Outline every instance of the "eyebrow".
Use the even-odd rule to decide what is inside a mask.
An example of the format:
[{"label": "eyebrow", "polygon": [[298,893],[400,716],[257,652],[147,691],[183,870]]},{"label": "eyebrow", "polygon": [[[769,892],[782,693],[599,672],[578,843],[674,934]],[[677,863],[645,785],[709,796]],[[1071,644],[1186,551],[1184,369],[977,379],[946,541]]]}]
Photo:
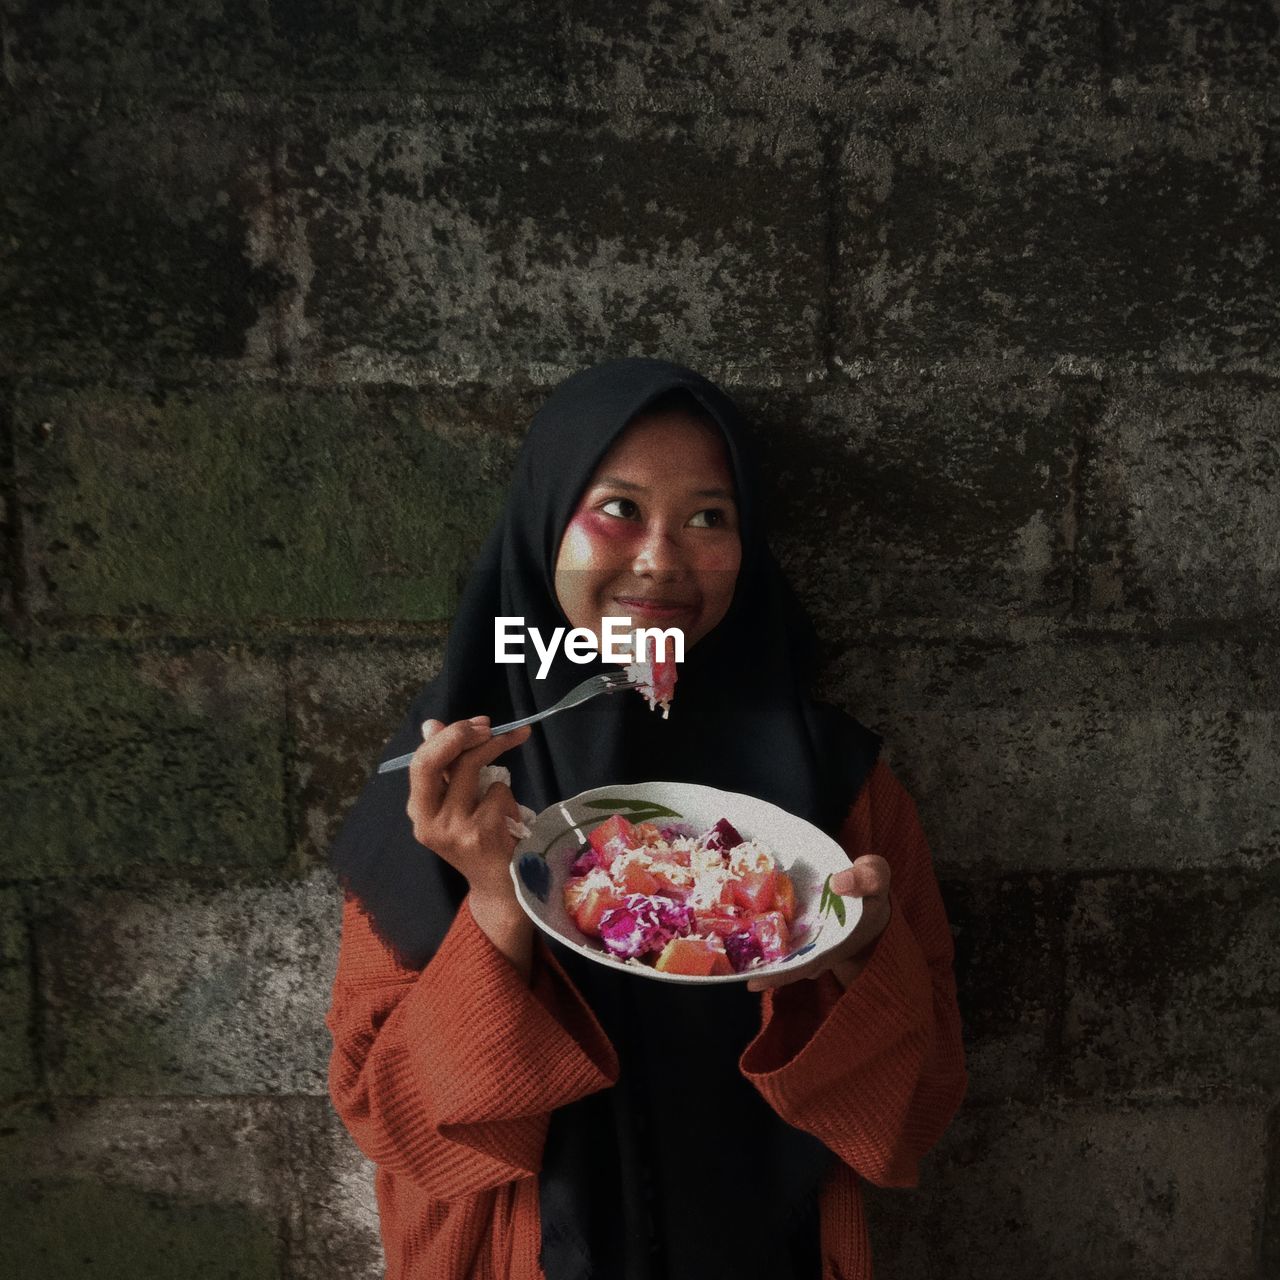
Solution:
[{"label": "eyebrow", "polygon": [[[595,487],[605,486],[638,492],[649,492],[646,487],[615,476],[602,476],[596,483]],[[710,488],[693,491],[693,496],[721,498],[730,501],[736,501],[734,495],[729,491],[719,488]]]}]

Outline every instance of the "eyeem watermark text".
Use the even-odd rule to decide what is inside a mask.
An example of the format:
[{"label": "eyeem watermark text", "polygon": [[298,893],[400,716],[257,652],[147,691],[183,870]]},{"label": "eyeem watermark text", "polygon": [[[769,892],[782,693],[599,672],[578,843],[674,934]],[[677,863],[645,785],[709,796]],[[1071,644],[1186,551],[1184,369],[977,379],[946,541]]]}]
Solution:
[{"label": "eyeem watermark text", "polygon": [[601,656],[605,661],[622,663],[633,660],[633,654],[646,654],[661,660],[666,658],[668,639],[673,643],[674,661],[684,662],[684,633],[682,628],[632,628],[630,617],[605,617],[602,621],[602,649],[594,632],[580,627],[569,630],[562,626],[556,627],[548,642],[536,627],[525,628],[523,616],[495,616],[494,660],[498,663],[525,663],[524,641],[526,633],[540,661],[535,677],[541,680],[545,677],[562,642],[565,654],[573,663],[586,664]]}]

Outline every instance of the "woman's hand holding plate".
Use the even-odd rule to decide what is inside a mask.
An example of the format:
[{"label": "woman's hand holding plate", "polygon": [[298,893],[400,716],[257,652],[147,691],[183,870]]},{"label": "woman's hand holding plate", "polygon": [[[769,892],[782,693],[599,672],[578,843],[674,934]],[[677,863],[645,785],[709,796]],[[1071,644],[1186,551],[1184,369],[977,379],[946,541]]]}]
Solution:
[{"label": "woman's hand holding plate", "polygon": [[849,868],[831,876],[830,887],[833,893],[862,899],[862,915],[848,938],[816,961],[750,980],[747,985],[749,990],[756,991],[780,987],[802,979],[815,978],[827,969],[831,969],[843,987],[847,987],[860,973],[869,959],[872,947],[889,923],[891,909],[889,895],[891,874],[888,862],[879,855],[869,854],[858,857]]}]

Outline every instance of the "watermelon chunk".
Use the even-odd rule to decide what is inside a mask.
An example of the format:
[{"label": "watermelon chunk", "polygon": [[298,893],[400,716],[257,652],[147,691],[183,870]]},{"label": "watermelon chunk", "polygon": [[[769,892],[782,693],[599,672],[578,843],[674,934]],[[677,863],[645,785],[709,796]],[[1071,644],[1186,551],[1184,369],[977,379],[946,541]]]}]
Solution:
[{"label": "watermelon chunk", "polygon": [[743,923],[737,916],[717,911],[695,911],[695,929],[702,934],[715,934],[723,939],[742,928]]},{"label": "watermelon chunk", "polygon": [[776,871],[762,872],[748,872],[731,882],[734,886],[734,901],[752,915],[773,909],[775,900]]},{"label": "watermelon chunk", "polygon": [[677,937],[668,942],[654,964],[658,971],[698,976],[707,976],[718,973],[732,973],[724,947],[718,938],[709,939]]},{"label": "watermelon chunk", "polygon": [[634,862],[630,862],[622,870],[620,876],[615,868],[614,877],[626,894],[654,895],[660,887],[658,879],[646,869]]},{"label": "watermelon chunk", "polygon": [[632,823],[622,814],[614,814],[594,828],[588,837],[588,843],[599,853],[603,852],[607,845],[615,839],[621,840],[625,848],[637,847],[634,836],[635,829]]},{"label": "watermelon chunk", "polygon": [[683,902],[687,899],[694,887],[693,877],[687,870],[655,861],[650,870],[651,877],[657,884],[657,892]]},{"label": "watermelon chunk", "polygon": [[796,908],[796,900],[794,884],[790,877],[785,871],[778,870],[774,890],[774,905],[782,914],[789,927],[794,923]]},{"label": "watermelon chunk", "polygon": [[612,888],[592,887],[579,897],[574,908],[568,908],[577,926],[585,934],[599,939],[601,926],[604,916],[621,904],[622,898],[618,891]]},{"label": "watermelon chunk", "polygon": [[661,839],[658,827],[652,823],[647,821],[637,824],[633,824],[630,837],[633,842],[632,847],[638,848],[655,843]]}]

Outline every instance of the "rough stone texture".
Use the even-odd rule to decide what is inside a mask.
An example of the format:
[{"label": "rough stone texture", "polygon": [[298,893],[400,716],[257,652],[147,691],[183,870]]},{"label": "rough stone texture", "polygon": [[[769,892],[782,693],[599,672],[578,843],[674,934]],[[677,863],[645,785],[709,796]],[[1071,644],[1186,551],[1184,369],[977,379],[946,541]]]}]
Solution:
[{"label": "rough stone texture", "polygon": [[37,1088],[38,1076],[31,1035],[33,1020],[33,999],[28,937],[21,897],[14,890],[0,889],[0,1023],[5,1030],[0,1042],[0,1100],[32,1092]]},{"label": "rough stone texture", "polygon": [[464,577],[499,509],[523,419],[522,401],[513,398],[503,405],[460,394],[427,396],[357,388],[340,393],[238,391],[141,396],[104,389],[25,395],[19,408],[19,470],[24,497],[27,568],[33,613],[65,619],[75,616],[177,617],[188,628],[246,619],[441,619],[451,615]]},{"label": "rough stone texture", "polygon": [[922,374],[915,368],[862,377],[849,392],[803,399],[766,399],[759,409],[762,458],[773,492],[770,505],[779,559],[829,642],[855,639],[869,618],[970,617],[979,612],[1064,615],[1070,608],[1075,514],[1069,487],[1078,426],[1094,411],[1097,388],[1035,375]]},{"label": "rough stone texture", "polygon": [[178,8],[157,7],[144,0],[8,0],[5,13],[6,49],[10,80],[29,90],[63,90],[154,86],[168,81],[173,87],[188,89],[204,81],[223,82],[245,73],[262,73],[254,52],[268,31],[256,0],[195,0]]},{"label": "rough stone texture", "polygon": [[557,7],[510,0],[425,0],[412,4],[352,4],[337,0],[203,0],[170,9],[139,0],[115,0],[107,7],[92,0],[12,0],[8,50],[11,77],[24,87],[81,91],[111,88],[190,90],[198,86],[259,90],[293,83],[311,88],[398,88],[410,91],[500,89],[546,94],[556,85],[560,51]]},{"label": "rough stone texture", "polygon": [[972,1087],[916,1192],[872,1195],[877,1279],[1228,1280],[1280,1275],[1280,1106],[1276,1105],[1277,617],[1277,10],[1265,0],[920,4],[739,0],[729,5],[327,0],[5,0],[0,11],[0,753],[0,1019],[0,1233],[28,1277],[371,1280],[382,1271],[371,1173],[323,1097],[339,890],[317,864],[411,694],[436,671],[460,583],[499,503],[529,413],[559,376],[611,354],[650,353],[689,362],[729,386],[758,420],[778,549],[833,658],[825,690],[889,737],[887,756],[919,801],[952,922]]},{"label": "rough stone texture", "polygon": [[970,80],[991,89],[1007,87],[1046,89],[1094,80],[1100,72],[1097,16],[1085,4],[1068,2],[1033,7],[1010,4],[941,5],[934,0],[908,6],[877,0],[851,8],[837,0],[747,0],[729,5],[706,5],[687,0],[614,6],[571,0],[568,69],[571,86],[581,95],[654,97],[706,93],[755,101],[766,95],[812,103],[851,102],[870,91],[936,87]]},{"label": "rough stone texture", "polygon": [[113,891],[47,898],[35,927],[42,958],[42,997],[49,1076],[55,1093],[78,1095],[129,1095],[324,1094],[330,1044],[324,1024],[336,962],[342,897],[328,872],[318,870],[307,881],[265,889],[206,891],[175,885],[133,894]]},{"label": "rough stone texture", "polygon": [[1126,76],[1139,86],[1183,86],[1191,91],[1208,83],[1239,87],[1274,88],[1277,62],[1280,57],[1280,18],[1273,4],[1258,0],[1194,0],[1182,3],[1121,3],[1114,1],[1102,6],[1101,23],[1105,67],[1111,75]]},{"label": "rough stone texture", "polygon": [[175,11],[136,0],[12,0],[6,12],[8,81],[23,90],[243,88],[252,91],[268,85],[553,94],[565,74],[575,91],[601,97],[707,92],[753,101],[766,94],[812,102],[846,101],[862,91],[963,83],[1044,91],[1119,77],[1138,86],[1198,88],[1205,83],[1262,88],[1273,82],[1279,24],[1273,6],[1254,0],[1169,4],[1090,4],[1069,0],[1031,7],[1002,3],[891,5],[883,0],[858,6],[856,24],[837,0],[756,0],[712,7],[684,1],[613,7],[576,1],[538,5],[519,0],[433,0],[411,5],[344,4],[334,0],[200,0]]},{"label": "rough stone texture", "polygon": [[512,116],[437,110],[390,119],[385,113],[317,111],[290,123],[284,176],[292,227],[288,260],[306,289],[304,304],[290,319],[290,340],[307,367],[328,376],[468,378],[500,366],[567,372],[607,355],[650,354],[772,378],[787,370],[802,376],[820,361],[819,323],[825,220],[816,134],[804,123],[743,119]]},{"label": "rough stone texture", "polygon": [[850,650],[830,668],[823,683],[829,695],[888,738],[892,758],[917,801],[941,866],[1010,870],[1148,868],[1164,871],[1220,865],[1265,865],[1280,853],[1280,800],[1273,781],[1280,745],[1275,649],[1248,643],[1064,639],[1026,645],[912,644]]},{"label": "rough stone texture", "polygon": [[[91,1254],[97,1269],[83,1272],[55,1269],[25,1272],[39,1278],[85,1274],[95,1277],[206,1275],[245,1277],[286,1275],[289,1280],[335,1277],[372,1280],[382,1273],[371,1165],[357,1152],[324,1099],[129,1099],[58,1103],[54,1110],[9,1110],[0,1126],[1,1196],[18,1207],[17,1230],[23,1236],[67,1236],[61,1247],[85,1247],[88,1224],[69,1231],[64,1209],[84,1199],[97,1210],[100,1195],[129,1222],[140,1216],[142,1229],[135,1240],[119,1226],[106,1230],[107,1252]],[[220,1257],[233,1259],[234,1270],[153,1271],[157,1260],[195,1247],[209,1250],[207,1259],[183,1257],[198,1267]],[[263,1235],[280,1238],[278,1248],[263,1242]]]},{"label": "rough stone texture", "polygon": [[1062,919],[1067,890],[1056,880],[1033,876],[1010,877],[989,880],[945,881],[941,887],[955,942],[955,971],[965,1036],[966,1064],[970,1079],[965,1105],[1010,1099],[1037,1101],[1055,1095],[1061,1083],[1059,1036],[1063,988]]},{"label": "rough stone texture", "polygon": [[1257,1106],[1154,1107],[1150,1109],[973,1107],[963,1111],[927,1163],[918,1193],[869,1190],[869,1213],[876,1280],[912,1280],[923,1275],[985,1280],[992,1276],[1035,1276],[1045,1280],[1236,1280],[1266,1274],[1256,1268],[1256,1242],[1262,1218],[1262,1187],[1265,1161],[1263,1111]]},{"label": "rough stone texture", "polygon": [[384,1280],[385,1272],[374,1184],[376,1167],[359,1152],[326,1099],[295,1099],[289,1104],[291,1162],[299,1189],[290,1207],[290,1275],[301,1280]]},{"label": "rough stone texture", "polygon": [[345,815],[378,762],[383,745],[397,731],[416,692],[439,673],[444,646],[385,649],[345,644],[312,647],[295,654],[290,663],[291,735],[295,744],[295,786],[299,859],[303,864],[323,861]]},{"label": "rough stone texture", "polygon": [[1280,395],[1274,390],[1230,383],[1199,385],[1144,380],[1122,384],[1109,395],[1083,470],[1082,556],[1086,587],[1083,604],[1096,613],[1131,610],[1210,618],[1250,617],[1280,611]]},{"label": "rough stone texture", "polygon": [[[7,1124],[0,1148],[5,1154],[3,1178],[10,1182],[57,1178],[122,1185],[135,1192],[178,1200],[188,1198],[221,1204],[238,1203],[251,1212],[269,1217],[290,1171],[287,1123],[280,1110],[287,1104],[263,1099],[164,1099],[110,1098],[98,1100],[59,1100],[54,1108],[31,1109],[11,1133]],[[17,1144],[25,1156],[19,1168],[11,1158]]]},{"label": "rough stone texture", "polygon": [[91,1280],[168,1280],[176,1275],[199,1280],[275,1280],[282,1275],[282,1247],[271,1221],[253,1216],[242,1208],[172,1200],[98,1182],[52,1179],[42,1183],[11,1187],[0,1184],[0,1210],[6,1222],[6,1246],[22,1263],[22,1275],[33,1280],[60,1280],[75,1275]]},{"label": "rough stone texture", "polygon": [[0,877],[116,875],[141,880],[176,873],[213,873],[224,879],[272,871],[285,863],[287,843],[282,813],[284,768],[280,743],[284,720],[283,695],[276,664],[237,648],[176,651],[155,647],[131,650],[115,645],[70,638],[37,647],[29,658],[0,650],[0,772],[7,780],[5,804],[0,809]]},{"label": "rough stone texture", "polygon": [[22,624],[19,608],[17,575],[18,553],[17,548],[18,528],[13,453],[12,390],[7,379],[0,378],[0,629],[10,635],[17,633]]},{"label": "rough stone texture", "polygon": [[1047,101],[978,96],[918,99],[852,120],[841,166],[839,299],[844,328],[836,358],[948,359],[958,352],[980,357],[1153,363],[1173,369],[1275,371],[1279,296],[1276,125],[1257,99],[1165,106],[1143,99]]},{"label": "rough stone texture", "polygon": [[113,373],[120,368],[178,371],[249,368],[270,361],[273,326],[269,308],[283,287],[283,278],[271,262],[270,132],[232,115],[139,107],[129,114],[59,110],[31,102],[10,105],[0,143],[6,252],[0,260],[0,369],[81,378],[90,372]]},{"label": "rough stone texture", "polygon": [[1264,1218],[1259,1240],[1260,1274],[1267,1275],[1280,1271],[1280,1105],[1273,1105],[1266,1119],[1266,1138],[1268,1158],[1264,1190]]},{"label": "rough stone texture", "polygon": [[1135,875],[1082,881],[1067,919],[1067,1008],[1064,1039],[1066,1068],[1075,1087],[1091,1096],[1153,1090],[1274,1093],[1280,1086],[1280,879],[1273,864],[1267,875],[1246,875],[1230,869],[1178,876]]}]

